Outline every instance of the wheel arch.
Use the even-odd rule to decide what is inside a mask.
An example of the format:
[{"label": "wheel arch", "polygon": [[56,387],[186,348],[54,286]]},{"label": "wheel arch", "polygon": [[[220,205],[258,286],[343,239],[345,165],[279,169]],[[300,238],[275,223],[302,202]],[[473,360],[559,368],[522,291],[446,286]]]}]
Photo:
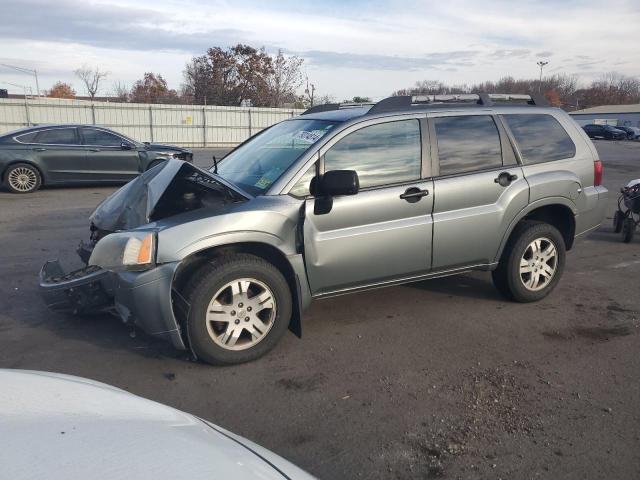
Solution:
[{"label": "wheel arch", "polygon": [[496,262],[500,259],[507,244],[518,224],[523,221],[528,220],[538,220],[552,225],[558,229],[563,237],[567,251],[571,249],[575,240],[576,216],[577,210],[575,205],[569,200],[563,197],[553,197],[539,200],[531,204],[521,211],[513,220],[503,238],[496,256]]},{"label": "wheel arch", "polygon": [[[300,279],[299,266],[297,270],[285,253],[276,247],[267,243],[259,242],[238,242],[208,247],[193,253],[184,258],[180,263],[174,274],[172,285],[172,290],[178,294],[173,303],[174,312],[178,321],[182,323],[185,317],[184,308],[188,309],[189,305],[183,305],[186,301],[182,292],[190,277],[195,271],[203,267],[212,260],[221,256],[240,253],[251,254],[264,259],[275,266],[284,276],[289,286],[293,300],[292,316],[288,327],[296,336],[301,337],[301,323],[304,300],[301,282],[306,282],[306,278]],[[182,303],[183,308],[175,308]]]},{"label": "wheel arch", "polygon": [[41,186],[46,184],[46,180],[43,169],[35,162],[31,160],[23,160],[15,159],[17,160],[12,160],[5,164],[2,171],[0,175],[0,182],[4,183],[7,170],[13,165],[21,163],[28,164],[33,167],[37,170],[40,176],[41,182]]}]

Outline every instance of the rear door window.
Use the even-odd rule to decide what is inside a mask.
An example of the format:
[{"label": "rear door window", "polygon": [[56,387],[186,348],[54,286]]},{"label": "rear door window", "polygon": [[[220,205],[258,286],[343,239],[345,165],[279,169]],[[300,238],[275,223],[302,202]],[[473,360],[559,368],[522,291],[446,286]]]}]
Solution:
[{"label": "rear door window", "polygon": [[503,165],[501,144],[498,129],[492,117],[488,115],[471,115],[469,116],[452,116],[435,118],[434,120],[440,169],[440,175],[449,175],[499,167]]},{"label": "rear door window", "polygon": [[44,130],[37,133],[34,143],[52,145],[77,145],[78,143],[76,135],[76,128],[61,128],[57,129]]},{"label": "rear door window", "polygon": [[421,174],[421,140],[419,120],[411,119],[377,124],[362,128],[344,137],[328,150],[324,156],[325,171],[336,170],[355,170],[358,174],[360,187],[364,188],[406,182],[419,179]]},{"label": "rear door window", "polygon": [[116,135],[103,130],[88,128],[83,129],[84,144],[92,146],[115,146],[120,147],[124,140],[120,137]]},{"label": "rear door window", "polygon": [[545,114],[506,114],[502,115],[513,135],[521,153],[524,163],[538,163],[569,158],[573,157],[576,152],[575,146],[569,135],[561,125],[553,116]]}]

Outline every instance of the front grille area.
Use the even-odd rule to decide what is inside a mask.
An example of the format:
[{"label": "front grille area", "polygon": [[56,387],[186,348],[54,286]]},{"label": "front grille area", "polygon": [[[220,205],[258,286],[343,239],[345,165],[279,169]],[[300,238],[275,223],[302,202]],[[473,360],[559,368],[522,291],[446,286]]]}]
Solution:
[{"label": "front grille area", "polygon": [[101,270],[101,267],[93,265],[74,271],[60,276],[52,276],[46,278],[47,283],[61,283],[79,279]]}]

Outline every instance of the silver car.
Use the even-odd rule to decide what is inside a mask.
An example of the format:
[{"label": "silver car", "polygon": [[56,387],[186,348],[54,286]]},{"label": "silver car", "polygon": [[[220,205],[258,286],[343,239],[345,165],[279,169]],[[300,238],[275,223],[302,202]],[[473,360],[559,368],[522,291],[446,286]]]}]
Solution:
[{"label": "silver car", "polygon": [[203,480],[222,479],[245,480],[315,480],[312,476],[271,451],[205,420],[106,384],[74,376],[37,371],[0,369],[0,381],[3,387],[0,391],[0,462],[3,479],[20,480],[48,479],[53,480],[87,479],[96,480]]},{"label": "silver car", "polygon": [[598,227],[604,218],[607,191],[602,185],[602,165],[588,136],[567,114],[528,96],[479,94],[462,96],[392,97],[367,106],[322,105],[265,130],[239,146],[209,172],[174,159],[141,175],[105,200],[91,216],[91,238],[78,249],[88,267],[66,274],[57,262],[47,262],[41,273],[41,290],[50,308],[78,313],[110,311],[132,324],[212,364],[232,364],[253,360],[271,350],[288,328],[300,337],[302,312],[315,299],[475,270],[491,271],[495,285],[506,297],[522,303],[540,300],[558,284],[564,268],[566,250],[572,248],[575,238]]}]

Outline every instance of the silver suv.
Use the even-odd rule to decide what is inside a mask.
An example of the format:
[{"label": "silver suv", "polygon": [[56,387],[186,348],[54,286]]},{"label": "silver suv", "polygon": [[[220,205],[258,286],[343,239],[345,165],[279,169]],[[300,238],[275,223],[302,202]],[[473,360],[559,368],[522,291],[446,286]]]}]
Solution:
[{"label": "silver suv", "polygon": [[252,360],[271,350],[288,328],[300,337],[302,313],[312,300],[474,270],[492,271],[493,281],[506,298],[526,303],[548,296],[561,278],[567,252],[577,236],[596,228],[603,221],[607,190],[601,185],[602,165],[588,136],[567,114],[528,96],[478,94],[460,96],[392,97],[371,105],[322,105],[268,128],[242,144],[209,171],[175,159],[150,170],[108,197],[91,216],[91,239],[78,248],[88,267],[66,274],[57,261],[47,263],[41,271],[40,288],[50,308],[85,313],[108,310],[150,334],[168,339],[178,349],[190,349],[198,358],[213,364],[232,364]]}]

